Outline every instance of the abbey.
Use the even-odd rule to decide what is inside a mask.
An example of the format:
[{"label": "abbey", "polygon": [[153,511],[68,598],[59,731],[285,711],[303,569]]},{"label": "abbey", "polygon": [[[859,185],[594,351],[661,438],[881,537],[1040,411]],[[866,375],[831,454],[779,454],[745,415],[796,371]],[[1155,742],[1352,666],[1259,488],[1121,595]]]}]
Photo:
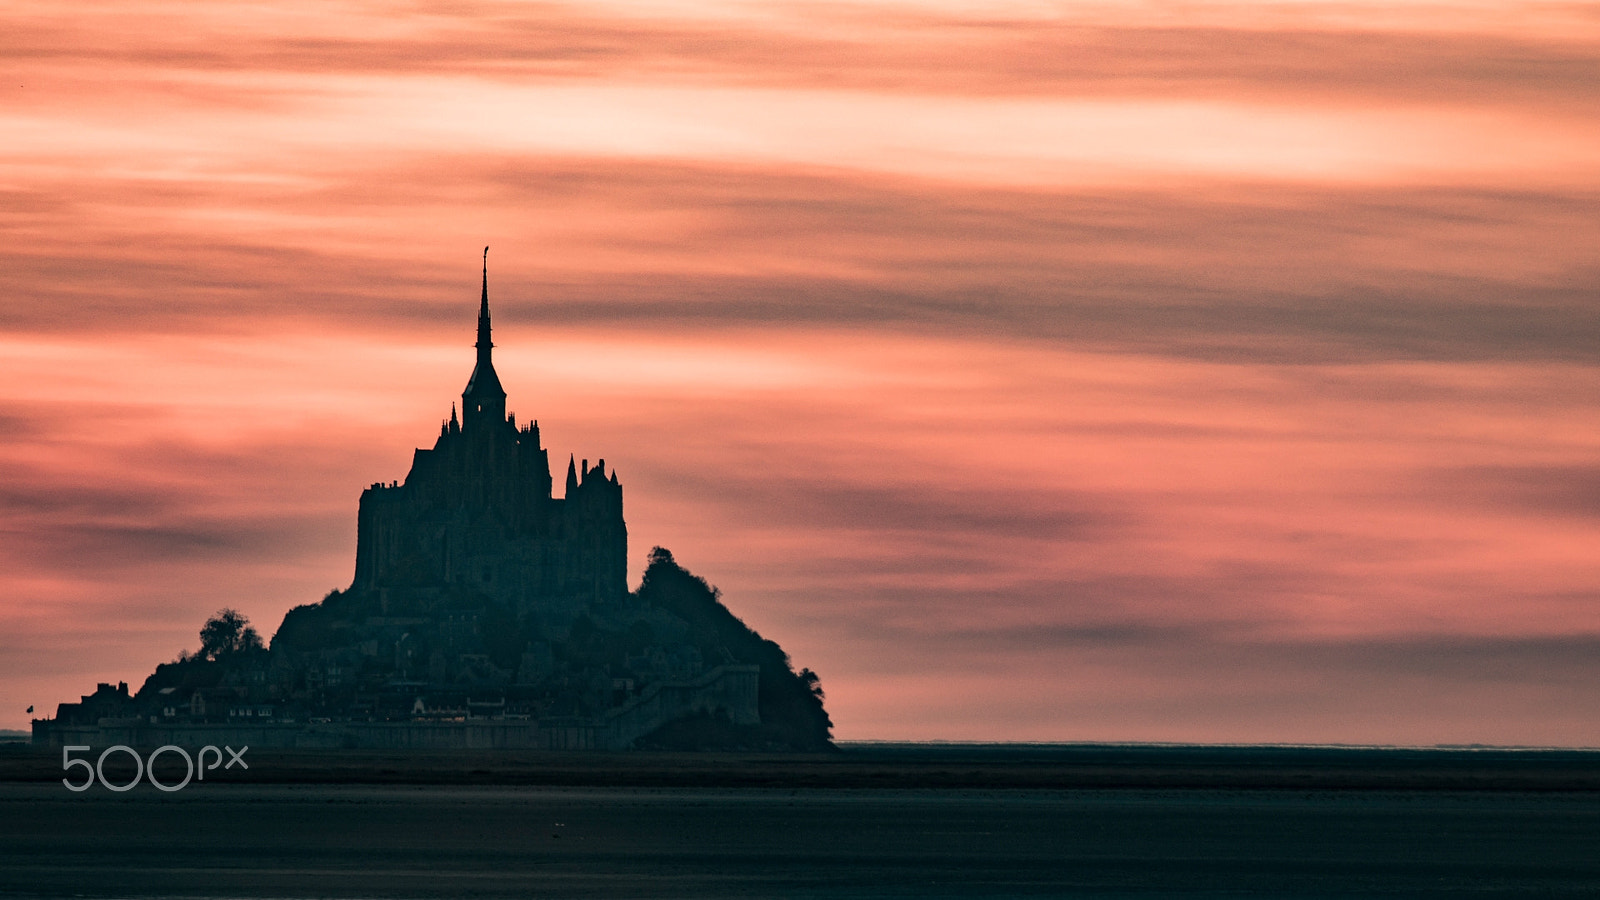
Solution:
[{"label": "abbey", "polygon": [[417,449],[407,478],[368,486],[359,499],[355,575],[350,587],[289,609],[267,645],[235,610],[224,608],[201,629],[201,649],[158,666],[136,693],[107,682],[77,703],[61,703],[54,719],[34,720],[34,741],[50,745],[197,746],[228,743],[261,747],[524,748],[734,747],[817,750],[832,746],[820,683],[810,670],[796,671],[780,646],[756,633],[722,604],[719,591],[681,566],[665,548],[653,548],[637,590],[627,588],[627,532],[617,473],[569,458],[562,497],[554,497],[549,461],[537,424],[517,425],[494,367],[486,262],[477,325],[476,363],[461,399],[430,449]]},{"label": "abbey", "polygon": [[506,409],[506,395],[493,364],[486,262],[477,327],[476,364],[462,395],[462,416],[453,409],[432,449],[418,449],[404,483],[372,484],[360,498],[354,592],[375,593],[385,614],[409,614],[435,609],[466,592],[484,595],[515,612],[567,620],[582,609],[614,606],[626,597],[626,531],[622,510],[622,489],[614,471],[607,475],[603,459],[593,467],[569,458],[563,497],[553,498],[548,453],[542,446],[537,422],[520,427]]}]

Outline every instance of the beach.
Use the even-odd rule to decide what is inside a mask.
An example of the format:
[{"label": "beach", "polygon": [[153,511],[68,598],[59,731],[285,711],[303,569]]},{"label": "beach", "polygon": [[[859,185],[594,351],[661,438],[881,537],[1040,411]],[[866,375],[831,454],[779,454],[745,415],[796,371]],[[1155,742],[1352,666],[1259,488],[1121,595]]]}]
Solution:
[{"label": "beach", "polygon": [[[0,785],[0,896],[425,897],[923,897],[1257,895],[1288,896],[1588,896],[1600,889],[1600,792],[1585,789],[1192,787],[766,786],[715,784],[716,756],[703,763],[700,784],[618,784],[672,768],[672,758],[637,754],[588,756],[592,784],[430,783],[416,775],[387,783],[274,782],[266,755],[253,762],[256,780],[213,778],[167,794],[144,784],[121,794],[97,786],[79,794],[33,776],[13,758]],[[995,753],[969,752],[974,779]],[[585,758],[561,757],[568,782]],[[955,773],[948,750],[934,768]],[[893,751],[871,764],[890,770]],[[1069,772],[1059,761],[1033,768]],[[805,769],[774,758],[770,768]]]}]

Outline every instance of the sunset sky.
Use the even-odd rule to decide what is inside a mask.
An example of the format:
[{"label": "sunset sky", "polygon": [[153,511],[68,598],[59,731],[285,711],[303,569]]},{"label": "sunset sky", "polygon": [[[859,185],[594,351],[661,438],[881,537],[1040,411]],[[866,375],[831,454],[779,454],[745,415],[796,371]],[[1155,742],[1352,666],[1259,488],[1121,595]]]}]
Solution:
[{"label": "sunset sky", "polygon": [[133,683],[197,641],[206,615],[233,605],[270,635],[288,609],[350,584],[361,488],[405,476],[414,446],[429,446],[471,372],[481,247],[488,244],[497,367],[519,420],[538,419],[553,460],[606,458],[624,484],[632,584],[655,544],[722,589],[730,609],[820,674],[839,739],[1239,741],[1600,746],[1600,3],[706,2],[224,4],[135,2],[0,5],[0,728],[15,728],[108,680]]}]

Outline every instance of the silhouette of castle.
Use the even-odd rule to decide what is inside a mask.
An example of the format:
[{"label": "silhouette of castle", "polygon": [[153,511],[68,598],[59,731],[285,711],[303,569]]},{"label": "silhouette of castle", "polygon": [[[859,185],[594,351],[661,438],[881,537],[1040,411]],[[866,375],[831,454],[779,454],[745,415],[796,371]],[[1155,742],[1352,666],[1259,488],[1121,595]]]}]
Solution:
[{"label": "silhouette of castle", "polygon": [[563,498],[554,498],[547,450],[541,446],[538,422],[520,427],[506,411],[506,395],[493,365],[486,259],[477,330],[477,362],[462,396],[462,418],[453,409],[432,449],[416,449],[410,472],[403,483],[374,483],[360,499],[356,569],[352,590],[376,593],[385,614],[401,614],[436,607],[443,598],[468,590],[488,596],[512,611],[568,617],[584,608],[613,606],[626,596],[626,530],[622,512],[622,489],[614,471],[607,476],[603,459],[593,468],[570,457]]},{"label": "silhouette of castle", "polygon": [[350,588],[289,610],[267,647],[236,611],[223,609],[201,630],[202,651],[157,666],[136,694],[105,682],[78,703],[61,703],[54,719],[33,720],[34,742],[44,745],[196,746],[232,742],[262,747],[511,748],[725,747],[819,749],[831,746],[820,681],[809,669],[796,672],[781,647],[748,627],[721,603],[719,592],[655,547],[636,592],[626,582],[627,535],[617,474],[569,458],[564,495],[557,499],[537,422],[518,428],[493,364],[485,250],[475,367],[462,395],[461,417],[452,412],[431,449],[417,449],[406,481],[372,484],[360,497],[355,575]]}]

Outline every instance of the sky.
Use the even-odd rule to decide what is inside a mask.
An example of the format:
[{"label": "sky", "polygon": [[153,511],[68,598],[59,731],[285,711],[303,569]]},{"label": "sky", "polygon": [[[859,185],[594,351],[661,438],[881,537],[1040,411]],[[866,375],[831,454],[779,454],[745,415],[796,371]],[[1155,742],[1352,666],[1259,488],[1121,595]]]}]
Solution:
[{"label": "sky", "polygon": [[497,367],[519,420],[538,420],[553,460],[606,458],[624,484],[632,583],[657,544],[721,589],[730,609],[820,675],[838,739],[1600,745],[1600,4],[1567,2],[858,2],[0,3],[0,728],[16,728],[106,681],[139,684],[155,665],[195,646],[206,615],[230,605],[270,634],[288,609],[350,584],[360,490],[405,476],[413,447],[429,446],[471,371],[481,248],[488,244]]}]

